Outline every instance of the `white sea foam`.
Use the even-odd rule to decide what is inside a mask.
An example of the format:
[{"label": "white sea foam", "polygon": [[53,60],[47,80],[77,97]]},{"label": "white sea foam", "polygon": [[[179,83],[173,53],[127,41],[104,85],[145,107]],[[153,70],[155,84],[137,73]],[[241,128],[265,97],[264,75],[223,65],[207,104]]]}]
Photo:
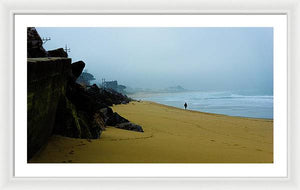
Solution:
[{"label": "white sea foam", "polygon": [[188,109],[200,111],[205,112],[222,114],[234,116],[250,117],[259,118],[273,118],[273,95],[247,95],[228,92],[192,92],[170,93],[158,93],[145,96],[135,97],[137,99],[152,101],[163,104],[180,108],[183,108],[184,101],[188,103]]}]

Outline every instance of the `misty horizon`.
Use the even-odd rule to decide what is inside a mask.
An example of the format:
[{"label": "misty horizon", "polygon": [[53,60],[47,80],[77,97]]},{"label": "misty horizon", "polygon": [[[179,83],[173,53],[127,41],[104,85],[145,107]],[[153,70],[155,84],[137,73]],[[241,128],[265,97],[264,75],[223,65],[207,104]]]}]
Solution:
[{"label": "misty horizon", "polygon": [[94,75],[97,80],[92,82],[101,83],[101,79],[104,78],[108,81],[115,80],[119,83],[132,88],[155,89],[163,89],[172,86],[180,85],[184,88],[191,90],[222,91],[254,91],[260,94],[273,94],[273,28],[267,27],[207,28],[209,27],[143,28],[114,28],[100,27],[90,28],[83,27],[79,28],[69,27],[37,27],[37,30],[42,38],[51,37],[51,40],[44,44],[44,49],[49,50],[59,48],[64,48],[66,43],[71,50],[68,54],[73,62],[81,60],[86,63],[85,69],[90,73]]}]

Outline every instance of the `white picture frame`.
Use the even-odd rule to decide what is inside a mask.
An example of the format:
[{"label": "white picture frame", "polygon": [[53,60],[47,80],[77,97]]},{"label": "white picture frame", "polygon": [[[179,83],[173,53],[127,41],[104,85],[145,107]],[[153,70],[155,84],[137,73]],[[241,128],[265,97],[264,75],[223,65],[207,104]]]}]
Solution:
[{"label": "white picture frame", "polygon": [[[1,99],[2,108],[0,113],[2,122],[1,133],[1,157],[0,182],[2,188],[24,189],[59,188],[64,189],[71,186],[75,189],[102,187],[103,188],[123,188],[124,184],[129,189],[147,188],[151,189],[156,188],[168,188],[177,189],[187,188],[224,189],[265,189],[267,186],[273,189],[299,189],[299,179],[297,174],[300,168],[297,162],[299,155],[299,151],[297,147],[300,143],[297,137],[299,129],[297,129],[299,122],[297,118],[299,111],[297,98],[300,92],[298,85],[300,79],[297,75],[297,63],[300,59],[297,51],[299,44],[299,34],[300,6],[299,1],[289,1],[279,0],[274,2],[270,1],[252,1],[248,0],[244,1],[237,1],[229,3],[218,0],[212,2],[208,0],[200,2],[186,1],[178,1],[172,2],[173,6],[165,1],[154,2],[149,0],[142,2],[132,2],[134,9],[132,9],[128,6],[128,2],[122,2],[122,0],[97,2],[88,1],[82,2],[78,0],[72,2],[71,8],[70,3],[57,1],[59,0],[29,3],[18,0],[12,2],[0,2],[1,26],[1,32],[0,41],[3,42],[0,47],[1,59],[1,74],[2,78],[1,83],[2,88]],[[288,177],[284,178],[41,178],[18,178],[14,177],[13,158],[13,152],[14,146],[13,142],[14,96],[13,32],[13,19],[15,13],[56,14],[288,14],[288,141]],[[272,3],[272,8],[268,8],[270,3]]]}]

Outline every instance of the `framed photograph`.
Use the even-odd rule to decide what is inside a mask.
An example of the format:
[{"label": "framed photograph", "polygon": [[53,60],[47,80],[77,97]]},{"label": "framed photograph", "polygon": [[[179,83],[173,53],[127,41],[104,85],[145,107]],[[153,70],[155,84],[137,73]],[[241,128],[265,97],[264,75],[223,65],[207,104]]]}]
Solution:
[{"label": "framed photograph", "polygon": [[[296,160],[299,156],[297,134],[297,67],[296,63],[299,58],[296,51],[300,40],[297,34],[299,27],[299,2],[278,2],[272,9],[260,2],[232,2],[229,7],[222,2],[211,3],[179,2],[177,7],[171,7],[163,3],[135,3],[137,10],[131,10],[123,3],[91,2],[82,10],[80,2],[75,1],[71,11],[66,11],[66,5],[62,5],[58,12],[53,7],[60,7],[60,2],[48,2],[43,5],[51,7],[44,12],[41,4],[36,4],[36,11],[29,10],[20,2],[2,4],[3,23],[7,26],[2,36],[5,43],[3,62],[9,63],[3,69],[8,95],[2,98],[9,112],[3,112],[3,125],[8,127],[2,128],[4,156],[2,178],[4,187],[15,188],[34,182],[38,188],[44,185],[44,179],[57,182],[48,187],[62,188],[68,182],[75,188],[93,188],[100,183],[104,188],[119,187],[125,184],[139,183],[135,188],[146,186],[150,188],[161,188],[167,185],[171,188],[196,188],[200,185],[209,189],[227,188],[264,189],[267,184],[275,189],[299,189],[297,174],[299,170]],[[249,5],[250,10],[244,10],[241,5]],[[103,6],[101,10],[95,8]]]}]

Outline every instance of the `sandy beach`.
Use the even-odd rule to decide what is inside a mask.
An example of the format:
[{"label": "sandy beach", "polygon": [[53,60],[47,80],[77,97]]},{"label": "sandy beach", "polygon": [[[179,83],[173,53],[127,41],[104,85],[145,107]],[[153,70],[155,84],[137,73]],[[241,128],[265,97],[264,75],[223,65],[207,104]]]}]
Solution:
[{"label": "sandy beach", "polygon": [[129,104],[113,106],[112,109],[132,122],[142,126],[145,133],[130,131],[109,127],[103,132],[100,139],[91,140],[70,138],[59,136],[52,136],[46,147],[45,147],[30,160],[31,163],[273,163],[273,120],[265,119],[257,119],[227,116],[180,109],[151,102],[142,101],[144,102],[130,102]]}]

